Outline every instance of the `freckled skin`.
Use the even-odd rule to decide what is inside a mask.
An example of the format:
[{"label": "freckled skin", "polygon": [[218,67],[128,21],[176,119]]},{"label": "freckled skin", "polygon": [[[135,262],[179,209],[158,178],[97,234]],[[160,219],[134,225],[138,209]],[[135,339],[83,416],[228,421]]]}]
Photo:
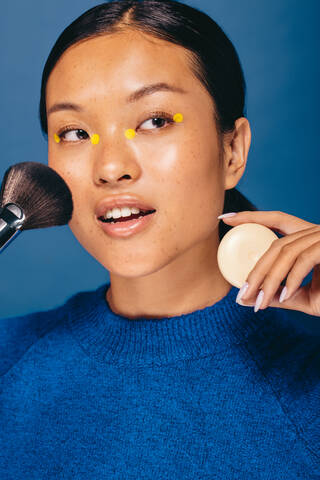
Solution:
[{"label": "freckled skin", "polygon": [[[225,189],[234,188],[244,173],[251,137],[249,122],[245,118],[237,119],[235,133],[224,137],[224,158],[219,162],[218,138],[213,115],[214,107],[212,98],[190,69],[185,50],[181,47],[135,31],[93,38],[70,47],[61,57],[50,75],[47,86],[47,109],[56,102],[72,102],[83,106],[83,112],[63,111],[50,114],[48,120],[48,164],[64,178],[73,195],[74,213],[69,225],[81,245],[102,265],[109,271],[111,284],[107,299],[114,311],[130,318],[172,316],[190,312],[213,304],[227,294],[231,286],[222,276],[218,268],[216,255],[219,241],[217,216],[222,213]],[[111,238],[100,229],[95,218],[94,209],[97,202],[108,196],[128,192],[140,196],[157,210],[152,227],[131,237],[118,239]],[[93,146],[90,139],[74,143],[55,143],[53,134],[66,125],[85,130],[90,135],[98,131],[100,135],[99,145]],[[147,96],[132,104],[126,104],[125,97],[144,85],[162,81],[187,89],[188,94],[161,91]],[[163,111],[172,115],[182,113],[184,120],[156,128],[149,119],[153,111]],[[137,129],[134,139],[128,140],[124,134],[128,127]]]}]

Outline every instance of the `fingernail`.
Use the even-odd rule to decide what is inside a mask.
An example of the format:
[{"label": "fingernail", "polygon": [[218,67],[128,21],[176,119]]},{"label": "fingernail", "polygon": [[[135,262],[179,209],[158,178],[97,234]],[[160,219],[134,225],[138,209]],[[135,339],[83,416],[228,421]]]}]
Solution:
[{"label": "fingernail", "polygon": [[249,307],[253,306],[251,305],[244,304],[242,300],[241,299],[236,302],[242,306]]},{"label": "fingernail", "polygon": [[254,312],[256,313],[259,309],[261,305],[263,300],[264,294],[263,290],[260,290],[260,291],[256,299],[255,307],[254,308]]},{"label": "fingernail", "polygon": [[221,215],[217,217],[219,219],[229,217],[236,215],[237,212],[229,212],[231,213],[226,213]]},{"label": "fingernail", "polygon": [[245,282],[240,289],[237,295],[236,300],[237,304],[238,302],[239,304],[242,297],[246,291],[249,286],[248,282]]},{"label": "fingernail", "polygon": [[287,292],[287,288],[285,285],[281,292],[279,300],[280,303],[284,300]]}]

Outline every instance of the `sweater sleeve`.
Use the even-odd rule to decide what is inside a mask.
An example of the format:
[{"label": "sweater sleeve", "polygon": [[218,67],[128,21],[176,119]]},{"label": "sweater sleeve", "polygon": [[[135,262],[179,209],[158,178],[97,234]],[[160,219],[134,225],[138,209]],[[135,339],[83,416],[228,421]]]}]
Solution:
[{"label": "sweater sleeve", "polygon": [[65,312],[64,306],[60,306],[46,311],[40,311],[15,317],[5,318],[0,318],[0,377],[6,374],[23,356],[26,352],[36,341],[50,330],[55,327],[62,318]]},{"label": "sweater sleeve", "polygon": [[249,339],[247,346],[258,366],[262,374],[269,384],[278,400],[284,413],[290,421],[298,436],[305,444],[314,460],[320,465],[320,335],[314,333],[304,326],[302,313],[300,325],[292,322],[288,311],[280,310],[276,315],[270,316],[270,321],[260,329],[258,334],[259,338]]}]

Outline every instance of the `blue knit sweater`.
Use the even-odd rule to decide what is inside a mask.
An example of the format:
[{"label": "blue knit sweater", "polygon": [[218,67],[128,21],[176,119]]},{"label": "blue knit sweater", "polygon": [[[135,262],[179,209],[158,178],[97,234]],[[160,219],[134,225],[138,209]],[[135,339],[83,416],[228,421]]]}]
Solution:
[{"label": "blue knit sweater", "polygon": [[176,317],[157,319],[129,319],[112,312],[105,298],[108,283],[94,290],[79,293],[70,297],[63,305],[50,310],[0,320],[0,480],[84,479],[159,480],[266,479],[273,480],[320,479],[320,339],[303,328],[291,323],[285,309],[268,308],[254,313],[253,308],[240,306],[235,301],[238,289],[233,286],[225,297],[212,306]]}]

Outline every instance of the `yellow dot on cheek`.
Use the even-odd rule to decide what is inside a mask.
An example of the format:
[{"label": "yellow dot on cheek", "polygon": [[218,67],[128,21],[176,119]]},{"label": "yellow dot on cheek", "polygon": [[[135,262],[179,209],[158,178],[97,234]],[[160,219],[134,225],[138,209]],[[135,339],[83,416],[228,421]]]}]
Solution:
[{"label": "yellow dot on cheek", "polygon": [[130,139],[134,138],[136,134],[135,130],[131,129],[127,129],[125,132],[125,134],[126,138]]},{"label": "yellow dot on cheek", "polygon": [[99,143],[100,138],[98,134],[93,134],[91,137],[91,141],[93,145],[95,145]]},{"label": "yellow dot on cheek", "polygon": [[183,115],[181,113],[177,113],[173,116],[173,120],[178,123],[183,121]]},{"label": "yellow dot on cheek", "polygon": [[56,143],[59,143],[60,142],[60,138],[55,132],[54,137],[54,139]]}]

